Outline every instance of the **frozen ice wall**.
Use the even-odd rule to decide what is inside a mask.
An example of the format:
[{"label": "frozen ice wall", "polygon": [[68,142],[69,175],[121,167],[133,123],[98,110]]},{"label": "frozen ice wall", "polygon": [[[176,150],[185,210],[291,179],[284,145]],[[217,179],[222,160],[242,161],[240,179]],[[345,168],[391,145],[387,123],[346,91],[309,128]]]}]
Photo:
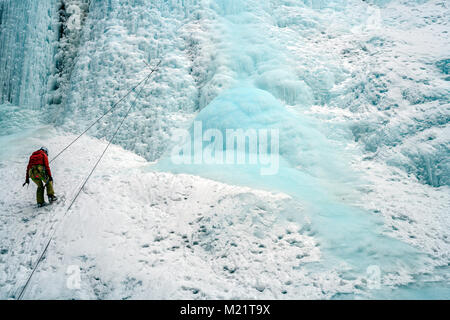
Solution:
[{"label": "frozen ice wall", "polygon": [[53,74],[55,69],[55,60],[57,33],[57,0],[40,1],[36,0],[0,0],[0,103],[8,103],[36,109],[47,106],[47,95],[49,91],[47,85],[50,78]]},{"label": "frozen ice wall", "polygon": [[[449,184],[448,135],[448,43],[446,13],[449,7],[441,1],[364,1],[358,0],[312,1],[215,1],[211,0],[135,1],[97,1],[77,0],[33,2],[2,0],[1,5],[2,38],[0,62],[3,67],[1,92],[2,102],[37,107],[49,104],[47,119],[76,131],[85,128],[91,120],[100,115],[148,73],[150,67],[162,59],[161,69],[144,89],[116,142],[150,160],[157,160],[166,152],[173,129],[190,126],[191,119],[226,89],[238,87],[254,87],[268,92],[302,118],[314,122],[325,136],[344,146],[352,139],[359,144],[367,156],[401,168],[424,183],[437,187]],[[135,93],[111,116],[106,118],[89,133],[97,137],[108,137],[135,98]],[[75,17],[82,21],[80,30],[69,30],[66,23]]]},{"label": "frozen ice wall", "polygon": [[[352,140],[357,142],[369,157],[400,168],[425,183],[437,187],[449,184],[450,163],[448,158],[449,78],[448,4],[441,1],[336,0],[332,1],[217,1],[213,0],[131,1],[120,0],[108,1],[71,0],[25,1],[0,0],[0,72],[0,103],[9,103],[22,107],[47,108],[46,119],[74,130],[80,130],[111,106],[121,96],[149,72],[148,64],[153,65],[162,58],[161,69],[143,91],[116,142],[150,160],[157,160],[166,152],[173,129],[190,126],[190,120],[224,90],[236,87],[254,87],[268,92],[303,118],[314,121],[325,136],[343,145]],[[136,95],[132,95],[118,110],[89,133],[97,137],[108,137]],[[80,29],[68,29],[68,22],[80,19]]]},{"label": "frozen ice wall", "polygon": [[[427,264],[418,252],[397,240],[382,235],[382,224],[381,218],[342,202],[362,181],[351,172],[349,157],[358,155],[357,149],[352,148],[353,137],[349,126],[333,115],[317,113],[318,105],[326,107],[339,97],[332,92],[335,85],[343,84],[347,79],[347,72],[338,57],[314,49],[313,44],[323,37],[338,37],[338,34],[353,34],[350,30],[364,20],[367,4],[354,2],[355,7],[351,8],[342,2],[316,3],[319,9],[301,5],[293,5],[280,8],[256,1],[237,2],[215,1],[211,3],[211,15],[216,28],[211,28],[219,41],[213,62],[220,61],[209,82],[202,89],[202,97],[216,97],[199,112],[195,120],[201,121],[204,129],[218,129],[224,134],[227,129],[264,129],[277,128],[280,132],[280,169],[274,176],[261,176],[257,166],[228,164],[192,165],[194,158],[187,164],[173,165],[172,159],[161,160],[158,165],[160,169],[191,173],[228,182],[287,193],[307,205],[306,218],[312,221],[311,231],[319,241],[324,258],[316,267],[331,271],[339,264],[339,272],[363,275],[369,266],[382,265],[385,273],[399,281],[404,277],[414,276],[423,271]],[[332,27],[326,32],[325,15],[336,16],[343,20],[351,9],[359,14],[358,18],[344,25],[342,31]],[[291,219],[300,220],[305,218],[300,212],[291,212]],[[399,255],[403,257],[402,262],[398,260]],[[339,107],[345,110],[346,104]],[[190,141],[191,146],[196,142]]]},{"label": "frozen ice wall", "polygon": [[448,35],[449,30],[448,19],[449,9],[447,3],[440,1],[385,1],[386,5],[382,7],[370,7],[368,24],[364,27],[353,28],[348,42],[339,44],[336,38],[330,41],[336,48],[333,52],[340,55],[341,65],[345,67],[347,79],[330,91],[337,97],[330,101],[330,105],[348,110],[352,113],[351,130],[356,141],[360,143],[369,156],[401,168],[424,183],[437,187],[450,184],[449,134],[450,107],[449,103],[450,87],[448,73],[450,41]]},{"label": "frozen ice wall", "polygon": [[72,73],[77,60],[78,52],[81,43],[81,36],[83,33],[83,27],[88,13],[91,0],[60,0],[58,3],[58,39],[55,57],[55,72],[48,85],[50,91],[50,95],[48,100],[49,108],[49,115],[46,119],[55,120],[55,113],[65,102],[68,88],[70,84]]},{"label": "frozen ice wall", "polygon": [[[161,66],[139,97],[134,93],[109,116],[88,133],[99,138],[109,138],[136,97],[136,104],[115,142],[151,160],[159,160],[160,168],[210,177],[233,184],[285,192],[306,206],[300,214],[294,209],[287,213],[289,219],[309,218],[312,222],[311,228],[303,231],[319,241],[324,258],[316,267],[336,270],[343,279],[354,276],[348,271],[356,270],[361,277],[369,264],[382,265],[388,285],[408,284],[424,275],[425,267],[436,282],[448,278],[448,218],[442,213],[449,179],[449,74],[448,5],[443,1],[289,0],[174,0],[166,1],[124,0],[0,1],[0,34],[1,100],[19,106],[1,105],[0,117],[12,119],[0,123],[6,133],[15,131],[22,121],[36,121],[34,114],[23,111],[26,107],[45,107],[47,120],[74,131],[81,131],[149,73],[151,67],[161,60]],[[172,166],[167,156],[171,148],[170,139],[174,129],[191,127],[193,120],[201,120],[205,128],[228,129],[279,128],[282,160],[278,176],[260,177],[258,168],[229,166]],[[74,31],[67,29],[67,22],[78,14],[67,11],[70,5],[80,8],[81,29]],[[389,237],[386,233],[426,251],[426,264],[411,247]],[[378,182],[368,186],[364,182],[375,175]],[[435,266],[441,268],[443,276],[438,278]],[[370,212],[360,209],[373,206]]]},{"label": "frozen ice wall", "polygon": [[[197,20],[202,18],[195,13],[199,5],[198,1],[91,1],[81,40],[83,44],[79,50],[63,108],[55,111],[54,120],[76,130],[81,128],[108,109],[115,102],[149,73],[152,66],[162,59],[160,70],[154,76],[150,84],[145,87],[137,101],[132,113],[117,137],[116,142],[151,160],[158,158],[166,148],[166,143],[173,128],[188,125],[187,120],[191,119],[194,111],[198,109],[198,89],[199,83],[192,74],[192,60],[201,55],[194,40],[190,39],[192,35],[183,29],[189,24],[191,33],[202,34],[202,27]],[[135,93],[118,108],[112,116],[106,118],[91,134],[101,137],[110,134],[121,119],[127,108],[137,98]]]}]

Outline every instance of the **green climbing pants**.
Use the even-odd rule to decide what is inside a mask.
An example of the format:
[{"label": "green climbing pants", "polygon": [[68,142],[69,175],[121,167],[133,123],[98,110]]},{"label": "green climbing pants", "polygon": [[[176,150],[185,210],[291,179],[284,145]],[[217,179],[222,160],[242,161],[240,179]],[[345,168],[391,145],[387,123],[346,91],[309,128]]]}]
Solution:
[{"label": "green climbing pants", "polygon": [[[29,175],[33,181],[37,184],[37,191],[36,195],[37,203],[42,205],[45,201],[44,200],[44,189],[46,186],[47,190],[47,196],[51,196],[55,194],[54,193],[53,185],[52,181],[48,181],[48,178],[43,165],[36,165],[38,166],[33,166],[29,171]],[[44,185],[45,181],[47,183]]]}]

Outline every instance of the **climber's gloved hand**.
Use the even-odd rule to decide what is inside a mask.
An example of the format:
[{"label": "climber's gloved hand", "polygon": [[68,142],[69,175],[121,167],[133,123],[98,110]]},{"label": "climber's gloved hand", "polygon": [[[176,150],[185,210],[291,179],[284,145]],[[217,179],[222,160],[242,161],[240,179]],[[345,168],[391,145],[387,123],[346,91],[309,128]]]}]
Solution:
[{"label": "climber's gloved hand", "polygon": [[27,178],[23,185],[23,187],[28,184],[29,184],[30,180],[29,182],[29,178],[28,180]]}]

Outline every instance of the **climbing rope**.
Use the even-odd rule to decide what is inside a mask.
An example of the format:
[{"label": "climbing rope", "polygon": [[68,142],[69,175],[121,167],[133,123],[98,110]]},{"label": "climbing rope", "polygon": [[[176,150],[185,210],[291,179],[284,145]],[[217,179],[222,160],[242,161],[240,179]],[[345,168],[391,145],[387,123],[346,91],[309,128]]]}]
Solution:
[{"label": "climbing rope", "polygon": [[[72,145],[82,136],[105,116],[115,109],[118,105],[138,87],[143,83],[145,83],[150,77],[153,72],[156,71],[161,63],[161,59],[158,63],[148,76],[141,81],[132,88],[109,109],[69,144],[60,151],[56,156],[51,159],[49,163],[51,163],[55,160]],[[28,286],[30,281],[44,256],[51,242],[56,231],[55,225],[57,221],[56,219],[49,230],[53,230],[52,234],[47,242],[45,247],[34,266],[32,271],[30,275],[29,275],[25,284],[22,288],[18,297],[18,300],[22,299],[25,292]],[[129,109],[118,128],[97,162],[92,170],[84,182],[79,190],[61,219],[64,218],[69,211],[99,163],[111,144],[120,128],[131,110],[133,106],[133,104]],[[188,22],[186,22],[177,27],[174,31],[175,34],[184,26],[188,25]],[[145,61],[143,62],[149,67],[150,67]],[[137,97],[138,97],[142,89],[141,89]]]},{"label": "climbing rope", "polygon": [[[121,122],[114,133],[110,140],[92,169],[89,174],[86,178],[68,207],[61,219],[65,217],[72,207],[78,197],[100,162],[114,140],[116,136],[132,109],[136,105],[137,100],[150,77],[157,69],[161,62],[161,59],[156,67],[152,70],[148,76],[144,78],[141,82],[128,92],[126,96],[122,97],[119,101],[120,102],[142,83],[144,84],[140,89],[133,102],[127,111]],[[34,274],[48,249],[51,242],[56,232],[56,227],[55,229],[56,219],[51,228],[53,229],[52,233],[47,242],[44,248],[36,262],[32,270],[20,292],[17,299],[20,300],[22,299],[27,288]],[[52,160],[56,159],[59,155],[67,149],[96,123],[114,108],[119,104],[117,103],[98,119],[86,130],[67,146],[54,158]]]},{"label": "climbing rope", "polygon": [[[158,63],[150,73],[148,77],[146,77],[137,84],[132,88],[109,109],[101,116],[96,120],[86,129],[77,137],[69,144],[60,151],[56,156],[51,159],[49,163],[51,163],[56,159],[72,145],[82,136],[97,123],[105,116],[115,109],[123,100],[127,97],[148,78],[153,72],[157,70],[162,61],[161,59]],[[150,67],[145,61],[146,65]]]}]

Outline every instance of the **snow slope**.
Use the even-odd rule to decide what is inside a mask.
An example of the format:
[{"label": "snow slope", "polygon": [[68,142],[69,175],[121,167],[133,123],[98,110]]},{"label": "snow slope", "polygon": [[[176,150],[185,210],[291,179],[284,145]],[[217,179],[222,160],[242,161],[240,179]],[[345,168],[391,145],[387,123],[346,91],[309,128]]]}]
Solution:
[{"label": "snow slope", "polygon": [[[2,180],[12,187],[2,192],[0,201],[2,205],[0,282],[2,298],[13,298],[50,234],[50,222],[57,220],[57,232],[46,256],[32,282],[25,298],[99,298],[103,299],[146,298],[234,298],[331,297],[339,288],[352,286],[329,280],[337,275],[317,275],[313,278],[297,266],[301,263],[319,260],[320,250],[312,237],[307,233],[308,221],[301,224],[290,222],[282,217],[294,209],[301,211],[302,207],[288,196],[227,185],[192,176],[150,172],[145,160],[116,146],[112,147],[68,215],[62,219],[65,210],[105,143],[91,138],[84,138],[53,164],[56,191],[63,200],[59,204],[39,209],[34,206],[34,186],[23,190],[15,178],[23,175],[26,156],[22,151],[35,148],[41,143],[49,144],[55,150],[64,146],[73,138],[50,127],[42,127],[19,134],[2,137],[3,146],[1,167],[11,169],[1,170]],[[81,289],[68,290],[66,271],[72,264],[81,268]]]},{"label": "snow slope", "polygon": [[[70,31],[65,19],[72,17],[55,2],[0,0],[0,128],[0,175],[6,186],[0,195],[0,297],[14,298],[44,244],[53,221],[60,222],[48,253],[29,287],[26,298],[402,298],[450,298],[450,238],[449,141],[448,4],[439,0],[362,1],[216,0],[134,1],[124,0],[102,1],[67,0],[63,3],[82,6],[83,28]],[[169,162],[174,130],[192,127],[192,120],[201,120],[206,128],[280,129],[280,171],[276,176],[262,177],[257,166],[180,166]],[[144,90],[111,149],[68,216],[61,217],[104,145],[105,141],[133,101],[134,93],[110,116],[104,118],[90,133],[52,165],[62,204],[37,210],[33,205],[34,190],[22,190],[20,182],[29,152],[45,143],[54,154],[89,124],[150,71],[147,64],[155,64],[161,58],[161,67]],[[80,288],[73,288],[66,282],[80,268]]]},{"label": "snow slope", "polygon": [[[84,137],[52,164],[56,191],[62,199],[59,204],[39,209],[34,204],[34,186],[24,190],[17,178],[23,176],[27,156],[24,152],[45,144],[58,151],[75,137],[47,126],[1,137],[1,179],[10,187],[1,193],[0,283],[2,298],[15,298],[51,231],[50,226],[56,220],[56,234],[46,256],[29,286],[25,298],[91,299],[190,298],[308,298],[337,298],[341,296],[429,298],[442,298],[446,296],[446,274],[433,273],[432,278],[422,282],[413,274],[404,273],[412,266],[398,265],[395,273],[382,273],[383,290],[368,290],[369,275],[350,276],[348,266],[314,267],[324,259],[321,236],[312,222],[307,203],[302,203],[287,195],[224,184],[190,175],[155,172],[147,161],[117,146],[112,147],[67,216],[63,218],[65,210],[105,145],[104,141]],[[447,218],[431,219],[411,210],[418,203],[409,203],[411,188],[420,185],[416,182],[405,186],[400,182],[385,191],[386,181],[378,176],[372,197],[366,197],[377,209],[385,211],[380,204],[388,198],[387,194],[406,197],[401,203],[411,208],[387,208],[391,215],[387,224],[401,237],[413,236],[413,244],[434,256],[435,266],[448,260]],[[422,206],[425,199],[430,214],[444,208],[442,204],[438,208],[429,196],[439,197],[422,185],[425,196],[418,194],[414,198]],[[80,288],[67,285],[74,267],[80,270]],[[404,294],[399,289],[392,291],[400,283],[408,288]],[[427,289],[431,281],[440,281],[431,288]],[[440,197],[448,197],[448,193],[441,193]]]}]

